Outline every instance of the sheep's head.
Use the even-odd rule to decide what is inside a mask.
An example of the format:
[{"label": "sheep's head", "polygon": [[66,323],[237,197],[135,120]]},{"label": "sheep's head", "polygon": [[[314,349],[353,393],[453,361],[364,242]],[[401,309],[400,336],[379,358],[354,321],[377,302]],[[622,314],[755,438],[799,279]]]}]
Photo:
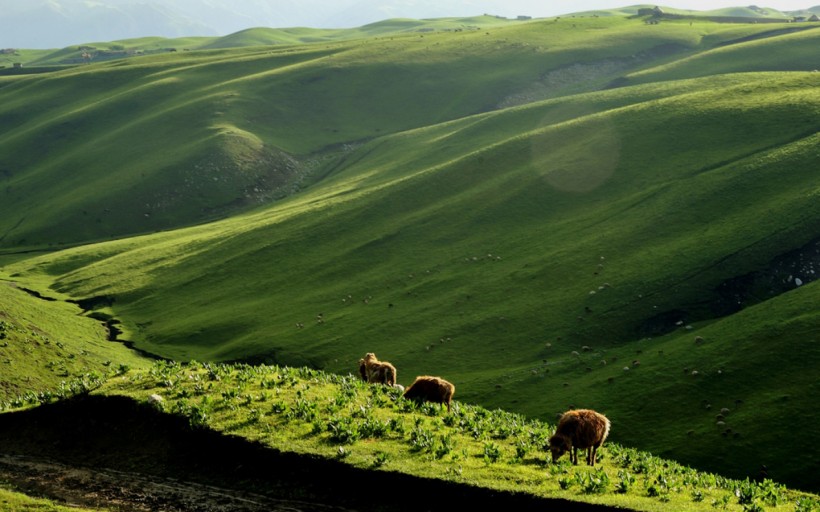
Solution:
[{"label": "sheep's head", "polygon": [[552,455],[552,460],[555,464],[561,456],[565,453],[570,450],[571,446],[570,441],[567,437],[556,434],[549,439],[549,448]]}]

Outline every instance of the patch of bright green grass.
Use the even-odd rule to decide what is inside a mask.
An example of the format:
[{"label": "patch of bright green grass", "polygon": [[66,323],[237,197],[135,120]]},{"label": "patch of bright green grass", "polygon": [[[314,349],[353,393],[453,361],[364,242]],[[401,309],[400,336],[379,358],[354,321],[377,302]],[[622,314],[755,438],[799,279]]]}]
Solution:
[{"label": "patch of bright green grass", "polygon": [[92,509],[83,507],[59,505],[49,500],[36,498],[6,488],[0,487],[0,508],[5,511],[11,512],[101,512],[106,509]]},{"label": "patch of bright green grass", "polygon": [[26,402],[37,401],[59,393],[77,379],[95,378],[131,367],[136,368],[146,366],[149,360],[140,356],[120,343],[107,340],[107,332],[102,322],[83,315],[78,306],[58,300],[46,300],[32,296],[12,282],[4,279],[0,283],[0,365],[2,369],[0,383],[0,401],[6,406],[19,406]]},{"label": "patch of bright green grass", "polygon": [[365,384],[351,375],[341,376],[305,369],[271,366],[158,363],[149,371],[133,372],[110,381],[94,393],[128,396],[142,402],[155,393],[163,399],[155,406],[166,412],[187,417],[194,428],[208,428],[258,442],[276,449],[343,460],[347,464],[375,471],[395,471],[428,478],[438,478],[493,489],[614,506],[635,510],[746,510],[753,505],[758,510],[794,510],[799,501],[802,511],[818,505],[818,496],[791,491],[769,480],[758,483],[728,479],[714,474],[698,472],[685,466],[607,441],[599,453],[596,467],[573,466],[565,459],[553,464],[544,449],[552,430],[549,424],[499,410],[490,410],[456,401],[450,414],[438,404],[417,404],[403,399],[395,388]]}]

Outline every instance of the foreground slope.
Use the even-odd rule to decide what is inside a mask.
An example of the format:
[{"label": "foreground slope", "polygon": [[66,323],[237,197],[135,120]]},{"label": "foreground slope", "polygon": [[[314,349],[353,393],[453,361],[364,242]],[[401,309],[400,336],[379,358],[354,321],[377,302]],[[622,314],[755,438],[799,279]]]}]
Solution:
[{"label": "foreground slope", "polygon": [[[700,30],[726,38],[739,53],[749,44],[761,51],[757,26],[645,26],[640,22],[586,20],[541,53],[518,43],[542,36],[539,23],[519,27],[521,40],[459,39],[438,35],[447,52],[393,42],[429,74],[389,74],[398,82],[354,104],[326,101],[320,92],[358,90],[352,85],[403,66],[378,67],[398,55],[350,47],[358,67],[330,67],[328,90],[308,79],[287,127],[264,125],[258,137],[307,155],[344,140],[370,139],[316,165],[310,187],[269,207],[207,225],[71,249],[6,265],[12,279],[79,298],[97,298],[98,314],[122,320],[126,338],[151,353],[182,360],[259,360],[349,373],[362,353],[373,351],[397,365],[402,384],[423,373],[439,374],[456,383],[458,397],[547,419],[571,406],[600,408],[614,419],[613,439],[733,476],[757,475],[764,464],[770,477],[802,488],[815,488],[811,469],[818,452],[784,431],[819,432],[810,411],[816,391],[818,300],[818,146],[819,74],[811,72],[737,73],[737,53],[720,51],[709,57],[711,75],[692,80],[665,80],[615,89],[568,96],[568,89],[599,89],[625,72],[601,64],[626,49],[647,51],[673,36],[686,49],[708,40]],[[20,250],[22,229],[45,240],[58,228],[75,240],[93,238],[94,229],[64,213],[52,229],[51,210],[30,202],[32,225],[22,223],[19,210],[4,242],[6,250]],[[293,69],[324,64],[330,48],[310,46],[274,58],[293,59]],[[277,75],[261,64],[256,73],[218,85],[267,84],[252,96],[257,100],[282,89],[262,80]],[[227,56],[218,52],[177,59],[204,84],[213,79],[207,60]],[[65,200],[120,197],[92,185]],[[477,84],[443,104],[431,91],[463,87],[471,79]],[[9,81],[6,90],[47,91],[42,82]],[[244,60],[221,62],[232,69],[252,70],[256,57],[244,53]],[[531,53],[550,62],[541,76],[527,66]],[[239,96],[237,114],[266,108]],[[815,38],[815,31],[766,37],[774,45],[784,37]],[[105,68],[112,73],[144,71],[124,65]],[[339,121],[339,132],[314,128]],[[497,75],[489,73],[484,61],[500,66]],[[251,130],[239,116],[233,129]],[[140,231],[124,221],[110,226]],[[376,120],[388,135],[376,138]]]},{"label": "foreground slope", "polygon": [[[808,510],[818,505],[818,496],[789,490],[769,480],[756,482],[725,479],[607,441],[599,451],[596,467],[573,466],[565,459],[551,463],[543,448],[553,430],[548,424],[499,410],[492,411],[457,401],[450,412],[433,403],[419,406],[400,397],[397,389],[363,383],[357,377],[333,375],[309,369],[267,366],[200,364],[159,363],[148,371],[132,372],[111,380],[90,395],[0,416],[0,449],[9,454],[44,457],[65,465],[97,468],[99,472],[127,478],[111,495],[115,496],[168,475],[173,477],[141,500],[155,509],[167,504],[164,488],[170,488],[189,504],[181,509],[217,510],[241,500],[243,510],[299,509],[324,510],[446,510],[492,506],[525,511],[558,508],[562,510],[746,510]],[[107,497],[109,492],[104,482],[94,488]],[[45,491],[47,495],[59,489],[59,484]]]}]

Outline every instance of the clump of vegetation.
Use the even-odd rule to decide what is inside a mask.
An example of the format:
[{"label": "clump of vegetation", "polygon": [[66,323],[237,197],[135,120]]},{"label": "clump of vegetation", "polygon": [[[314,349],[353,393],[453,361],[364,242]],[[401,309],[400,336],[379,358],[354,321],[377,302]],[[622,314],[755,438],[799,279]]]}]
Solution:
[{"label": "clump of vegetation", "polygon": [[95,373],[90,373],[75,378],[68,381],[61,381],[56,390],[49,390],[37,392],[31,391],[16,396],[6,400],[0,400],[0,411],[4,411],[26,407],[41,405],[83,394],[87,394],[101,386],[105,379],[102,375]]}]

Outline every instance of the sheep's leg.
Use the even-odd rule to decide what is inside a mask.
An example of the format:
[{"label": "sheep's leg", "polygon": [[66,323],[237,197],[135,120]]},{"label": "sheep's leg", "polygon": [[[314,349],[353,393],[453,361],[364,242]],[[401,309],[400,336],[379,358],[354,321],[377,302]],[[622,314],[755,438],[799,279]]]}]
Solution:
[{"label": "sheep's leg", "polygon": [[595,446],[591,446],[593,447],[588,448],[587,459],[588,457],[588,465],[593,466],[595,465],[596,457],[596,453],[597,447]]},{"label": "sheep's leg", "polygon": [[571,457],[571,461],[573,465],[577,465],[578,464],[577,451],[577,447],[573,446],[572,448]]}]

